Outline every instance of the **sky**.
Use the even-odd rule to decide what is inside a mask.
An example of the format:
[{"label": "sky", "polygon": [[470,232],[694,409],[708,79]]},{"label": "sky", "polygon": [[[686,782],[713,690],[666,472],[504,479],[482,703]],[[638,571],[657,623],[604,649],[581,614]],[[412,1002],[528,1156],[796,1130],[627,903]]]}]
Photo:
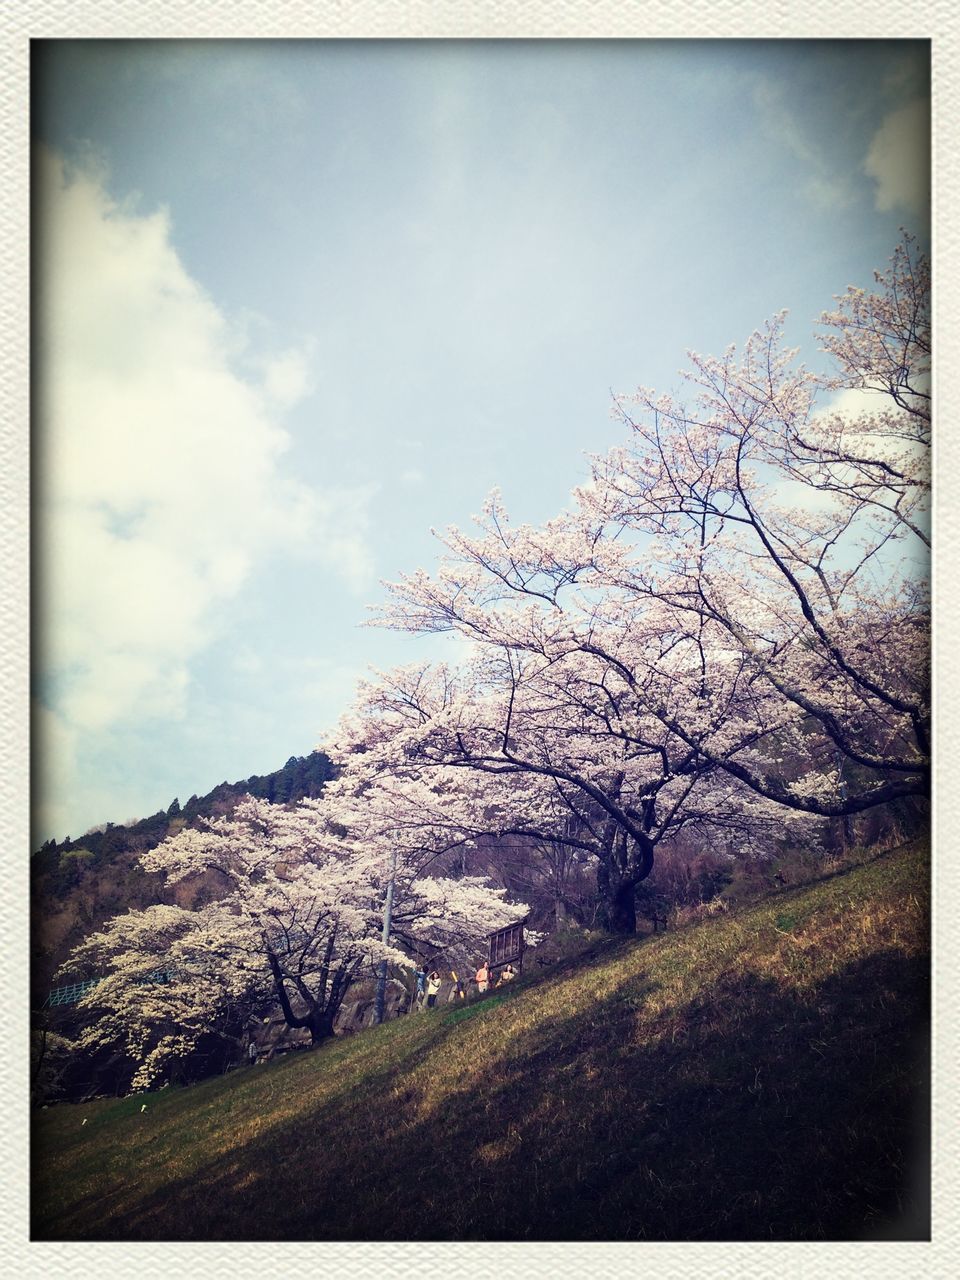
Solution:
[{"label": "sky", "polygon": [[718,354],[786,307],[788,340],[817,367],[816,319],[849,284],[869,286],[906,228],[929,244],[929,44],[921,41],[109,41],[33,42],[32,117],[34,143],[33,278],[34,844],[141,817],[310,752],[334,725],[371,669],[451,655],[450,639],[390,633],[365,624],[399,574],[435,567],[442,549],[432,531],[467,524],[496,486],[514,522],[541,522],[558,513],[587,474],[587,456],[624,442],[610,399],[639,385],[676,392],[688,350]]}]

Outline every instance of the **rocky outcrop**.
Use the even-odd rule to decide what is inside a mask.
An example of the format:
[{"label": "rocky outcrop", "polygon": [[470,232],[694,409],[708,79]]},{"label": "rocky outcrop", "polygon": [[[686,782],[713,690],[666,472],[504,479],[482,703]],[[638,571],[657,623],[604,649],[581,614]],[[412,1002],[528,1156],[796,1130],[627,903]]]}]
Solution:
[{"label": "rocky outcrop", "polygon": [[[375,991],[370,994],[364,993],[359,999],[344,1002],[335,1021],[335,1035],[350,1035],[376,1024],[376,999]],[[388,979],[384,997],[384,1021],[389,1020],[409,1012],[410,998],[407,990],[402,983],[394,979]]]}]

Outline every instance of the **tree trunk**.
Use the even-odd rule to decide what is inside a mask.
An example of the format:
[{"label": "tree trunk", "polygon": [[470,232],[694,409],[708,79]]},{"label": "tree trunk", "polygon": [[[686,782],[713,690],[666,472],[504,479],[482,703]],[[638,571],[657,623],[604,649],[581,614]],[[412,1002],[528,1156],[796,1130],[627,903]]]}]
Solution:
[{"label": "tree trunk", "polygon": [[[306,1014],[299,1016],[294,1013],[287,994],[284,978],[278,959],[272,950],[268,950],[267,955],[274,981],[276,991],[286,1023],[290,1028],[305,1028],[310,1031],[312,1046],[317,1044],[333,1035],[333,1022],[342,998],[342,990],[336,999],[328,999],[325,1009],[318,1009],[316,1001],[310,1001],[311,1006]],[[324,979],[324,990],[327,983]],[[300,992],[306,997],[306,993]]]},{"label": "tree trunk", "polygon": [[617,934],[632,934],[636,932],[635,888],[648,876],[653,867],[653,844],[648,840],[632,846],[632,857],[628,858],[627,834],[611,827],[597,873],[600,924],[606,931]]},{"label": "tree trunk", "polygon": [[619,934],[632,934],[636,932],[635,886],[632,881],[618,885],[608,895],[602,905],[604,926],[609,932]]},{"label": "tree trunk", "polygon": [[312,1045],[316,1045],[322,1041],[333,1036],[334,1032],[334,1016],[327,1010],[323,1012],[311,1014],[308,1020],[308,1025],[310,1032]]}]

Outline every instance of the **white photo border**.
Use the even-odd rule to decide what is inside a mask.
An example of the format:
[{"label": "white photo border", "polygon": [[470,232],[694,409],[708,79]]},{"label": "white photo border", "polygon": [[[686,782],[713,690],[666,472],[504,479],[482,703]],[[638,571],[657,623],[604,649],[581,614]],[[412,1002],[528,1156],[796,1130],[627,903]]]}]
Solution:
[{"label": "white photo border", "polygon": [[[957,266],[958,16],[945,0],[813,0],[652,3],[636,0],[332,0],[318,5],[304,0],[71,0],[7,0],[0,11],[0,319],[4,333],[0,351],[0,532],[3,572],[0,582],[0,718],[0,829],[5,835],[0,923],[9,996],[6,1042],[0,1065],[9,1141],[5,1189],[0,1196],[0,1235],[5,1263],[24,1276],[168,1276],[171,1272],[214,1277],[253,1268],[263,1280],[307,1267],[313,1275],[362,1279],[459,1275],[493,1280],[520,1269],[529,1278],[620,1280],[643,1269],[664,1280],[678,1275],[768,1279],[770,1275],[946,1276],[956,1262],[958,1183],[956,1156],[949,1139],[960,1117],[954,1090],[958,1018],[952,1002],[957,992],[957,866],[950,861],[949,836],[960,815],[947,770],[960,733],[948,693],[960,687],[957,646],[951,645],[960,607],[949,586],[956,561],[960,508],[955,503],[960,432],[950,430],[957,397],[960,317],[953,288]],[[28,952],[29,850],[29,42],[39,39],[140,38],[656,38],[677,37],[931,39],[933,69],[933,261],[935,284],[935,406],[939,430],[934,456],[934,689],[937,700],[934,824],[934,1181],[932,1242],[827,1244],[371,1243],[47,1244],[28,1240]]]}]

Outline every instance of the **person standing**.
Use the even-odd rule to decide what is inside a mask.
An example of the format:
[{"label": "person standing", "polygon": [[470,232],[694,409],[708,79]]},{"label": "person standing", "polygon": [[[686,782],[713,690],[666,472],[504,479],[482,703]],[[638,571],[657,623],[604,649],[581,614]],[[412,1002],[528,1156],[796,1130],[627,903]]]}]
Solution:
[{"label": "person standing", "polygon": [[427,972],[422,964],[419,963],[415,971],[416,985],[416,991],[415,1002],[417,1008],[422,1008],[424,1000],[425,990],[425,984],[427,976]]},{"label": "person standing", "polygon": [[485,960],[478,970],[475,977],[479,993],[482,995],[486,993],[489,987],[490,973],[488,964]]},{"label": "person standing", "polygon": [[502,971],[497,984],[499,986],[510,982],[514,980],[516,976],[516,971],[512,963],[508,963]]},{"label": "person standing", "polygon": [[434,1008],[441,985],[441,980],[438,972],[435,970],[428,975],[426,982],[426,1003],[428,1008]]}]

